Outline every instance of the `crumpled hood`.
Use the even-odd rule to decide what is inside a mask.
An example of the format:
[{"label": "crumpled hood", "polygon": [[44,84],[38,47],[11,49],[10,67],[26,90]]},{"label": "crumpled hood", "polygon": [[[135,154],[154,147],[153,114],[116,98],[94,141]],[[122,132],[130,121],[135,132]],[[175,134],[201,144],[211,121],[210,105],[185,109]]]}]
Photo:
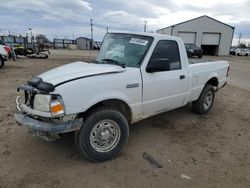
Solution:
[{"label": "crumpled hood", "polygon": [[76,62],[61,66],[48,71],[43,73],[38,76],[39,77],[43,79],[43,81],[48,82],[54,85],[57,85],[67,81],[70,80],[78,78],[92,76],[101,74],[112,73],[118,73],[127,70],[123,68],[116,65],[104,64],[98,64],[88,63],[79,61],[77,62]]}]

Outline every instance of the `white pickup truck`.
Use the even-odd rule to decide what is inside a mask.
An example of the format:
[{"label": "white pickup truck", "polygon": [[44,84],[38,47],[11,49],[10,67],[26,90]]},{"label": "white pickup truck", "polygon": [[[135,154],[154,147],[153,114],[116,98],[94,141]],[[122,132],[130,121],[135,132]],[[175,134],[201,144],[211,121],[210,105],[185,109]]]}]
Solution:
[{"label": "white pickup truck", "polygon": [[25,84],[18,86],[18,90],[24,90],[24,95],[18,96],[16,100],[18,112],[14,115],[16,122],[28,129],[30,133],[37,135],[48,140],[58,139],[62,133],[75,132],[75,143],[81,154],[94,161],[102,161],[110,159],[116,156],[121,152],[128,140],[129,134],[129,125],[148,117],[180,107],[192,101],[194,113],[205,114],[210,110],[214,102],[215,92],[226,84],[230,65],[225,61],[219,61],[194,64],[189,64],[184,44],[180,38],[171,36],[146,33],[109,33],[105,37],[100,51],[94,63],[77,62],[65,65],[51,70],[31,79]]}]

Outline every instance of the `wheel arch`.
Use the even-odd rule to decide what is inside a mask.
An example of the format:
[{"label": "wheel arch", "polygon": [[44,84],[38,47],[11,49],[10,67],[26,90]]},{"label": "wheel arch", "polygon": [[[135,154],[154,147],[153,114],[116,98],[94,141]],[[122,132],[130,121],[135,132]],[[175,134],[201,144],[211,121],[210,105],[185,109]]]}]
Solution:
[{"label": "wheel arch", "polygon": [[91,106],[84,112],[78,114],[78,117],[83,117],[83,119],[86,119],[88,115],[92,113],[96,108],[101,108],[105,107],[109,108],[109,107],[118,111],[122,113],[128,122],[129,123],[133,122],[132,121],[133,115],[131,107],[124,101],[120,99],[116,99],[115,98],[111,99],[106,99],[98,102]]},{"label": "wheel arch", "polygon": [[209,84],[215,87],[216,89],[214,90],[217,90],[219,83],[218,78],[214,75],[212,76],[211,76],[204,86],[205,88],[205,85]]}]

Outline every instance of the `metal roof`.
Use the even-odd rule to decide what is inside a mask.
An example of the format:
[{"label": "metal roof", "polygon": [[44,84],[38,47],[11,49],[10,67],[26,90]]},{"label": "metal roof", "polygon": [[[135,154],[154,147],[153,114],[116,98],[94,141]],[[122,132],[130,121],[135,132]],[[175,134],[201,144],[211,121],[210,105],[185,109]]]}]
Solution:
[{"label": "metal roof", "polygon": [[[206,15],[205,15],[192,19],[182,22],[181,22],[177,24],[172,25],[167,27],[161,28],[164,29],[177,26],[178,25],[179,25],[192,21],[199,19],[203,17],[206,17],[215,21],[224,25],[233,29],[236,27],[231,26],[220,21]],[[160,29],[156,31],[162,30]]]}]

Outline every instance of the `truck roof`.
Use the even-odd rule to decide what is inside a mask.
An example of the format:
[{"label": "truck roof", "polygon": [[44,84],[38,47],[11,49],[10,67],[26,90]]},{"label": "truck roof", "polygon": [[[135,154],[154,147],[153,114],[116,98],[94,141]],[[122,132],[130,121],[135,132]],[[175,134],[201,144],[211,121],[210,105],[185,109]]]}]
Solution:
[{"label": "truck roof", "polygon": [[166,39],[164,40],[177,40],[175,41],[181,40],[182,42],[182,39],[178,37],[167,35],[155,33],[139,32],[109,32],[112,34],[131,34],[145,36],[149,36],[154,38],[155,39],[162,40]]}]

